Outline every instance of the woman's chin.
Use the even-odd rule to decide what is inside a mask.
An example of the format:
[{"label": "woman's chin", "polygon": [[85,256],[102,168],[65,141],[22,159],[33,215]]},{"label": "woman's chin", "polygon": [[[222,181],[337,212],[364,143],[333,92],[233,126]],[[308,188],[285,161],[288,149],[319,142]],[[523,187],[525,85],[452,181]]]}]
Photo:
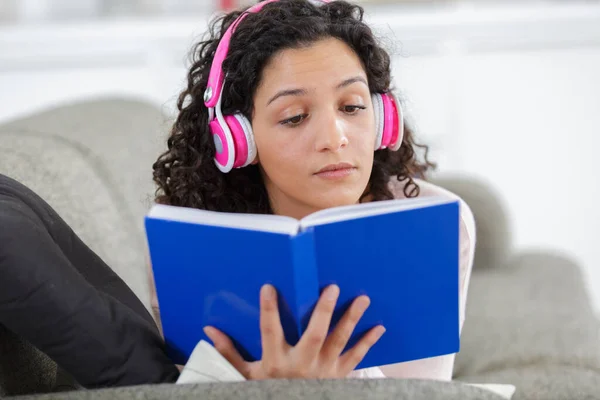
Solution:
[{"label": "woman's chin", "polygon": [[320,209],[326,209],[330,208],[337,207],[352,205],[359,203],[360,198],[360,194],[356,195],[355,193],[351,195],[336,195],[338,196],[331,195],[319,202],[318,207]]}]

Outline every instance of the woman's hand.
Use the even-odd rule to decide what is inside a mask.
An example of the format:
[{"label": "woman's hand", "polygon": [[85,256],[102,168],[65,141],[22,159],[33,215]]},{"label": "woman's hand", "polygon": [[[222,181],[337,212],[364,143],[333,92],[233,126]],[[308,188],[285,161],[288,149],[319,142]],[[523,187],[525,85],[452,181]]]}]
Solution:
[{"label": "woman's hand", "polygon": [[247,379],[294,378],[343,378],[356,368],[370,349],[379,339],[385,331],[384,326],[377,326],[368,331],[355,346],[342,353],[355,327],[370,303],[370,299],[366,296],[357,297],[341,319],[332,333],[328,335],[330,323],[339,294],[339,287],[332,285],[325,289],[314,310],[306,330],[296,346],[290,346],[285,340],[278,309],[276,290],[270,285],[264,285],[260,292],[260,323],[262,350],[262,360],[247,363],[237,351],[228,336],[213,327],[206,327],[205,332],[212,341],[216,349]]}]

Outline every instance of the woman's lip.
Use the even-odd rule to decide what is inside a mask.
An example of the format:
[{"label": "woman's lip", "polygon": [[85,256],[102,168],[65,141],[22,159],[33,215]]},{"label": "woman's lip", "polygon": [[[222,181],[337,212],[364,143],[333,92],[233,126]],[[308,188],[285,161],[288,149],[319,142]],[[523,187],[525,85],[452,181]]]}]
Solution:
[{"label": "woman's lip", "polygon": [[346,169],[353,168],[354,166],[348,163],[342,162],[344,163],[333,164],[327,165],[317,172],[317,174],[326,172],[331,171]]},{"label": "woman's lip", "polygon": [[347,168],[343,168],[331,170],[327,170],[320,172],[316,173],[315,175],[321,178],[328,179],[339,179],[344,178],[352,174],[356,169],[355,167],[345,167]]}]

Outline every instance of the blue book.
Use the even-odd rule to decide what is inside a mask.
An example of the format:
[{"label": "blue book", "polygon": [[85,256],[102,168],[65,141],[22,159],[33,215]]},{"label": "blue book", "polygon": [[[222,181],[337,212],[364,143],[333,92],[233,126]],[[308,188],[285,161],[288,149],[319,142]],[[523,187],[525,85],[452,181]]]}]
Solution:
[{"label": "blue book", "polygon": [[277,288],[282,325],[289,345],[296,344],[307,326],[311,313],[323,289],[334,282],[340,287],[340,295],[330,329],[333,329],[353,299],[362,294],[370,296],[371,304],[358,324],[348,344],[352,347],[366,331],[381,323],[387,331],[372,348],[357,368],[379,366],[459,352],[459,204],[456,200],[434,197],[383,201],[332,208],[314,213],[301,220],[283,216],[225,213],[156,204],[146,216],[145,225],[167,350],[174,363],[185,364],[199,340],[208,340],[203,331],[204,326],[211,325],[228,334],[244,358],[249,361],[261,359],[261,345],[259,324],[259,290],[267,282]]}]

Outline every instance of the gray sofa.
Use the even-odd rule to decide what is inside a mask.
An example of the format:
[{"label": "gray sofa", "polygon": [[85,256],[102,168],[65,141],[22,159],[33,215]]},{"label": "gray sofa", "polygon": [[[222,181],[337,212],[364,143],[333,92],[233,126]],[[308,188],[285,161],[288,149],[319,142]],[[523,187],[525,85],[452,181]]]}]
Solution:
[{"label": "gray sofa", "polygon": [[[512,247],[507,215],[498,195],[484,182],[466,176],[437,176],[434,181],[460,195],[470,204],[476,219],[478,234],[475,265],[470,285],[466,320],[461,341],[461,350],[456,359],[454,382],[441,382],[407,379],[243,382],[234,384],[153,385],[97,390],[80,390],[72,380],[46,356],[12,333],[0,328],[0,396],[17,396],[24,399],[81,399],[252,398],[289,399],[300,398],[355,399],[501,399],[491,392],[465,383],[510,383],[517,387],[514,399],[600,399],[600,324],[591,307],[579,267],[568,256],[548,250],[524,253]],[[163,148],[170,121],[154,106],[132,99],[106,98],[66,105],[0,126],[0,172],[17,179],[32,188],[52,205],[92,249],[117,271],[149,308],[149,292],[145,269],[146,257],[143,217],[152,200],[151,165]]]}]

